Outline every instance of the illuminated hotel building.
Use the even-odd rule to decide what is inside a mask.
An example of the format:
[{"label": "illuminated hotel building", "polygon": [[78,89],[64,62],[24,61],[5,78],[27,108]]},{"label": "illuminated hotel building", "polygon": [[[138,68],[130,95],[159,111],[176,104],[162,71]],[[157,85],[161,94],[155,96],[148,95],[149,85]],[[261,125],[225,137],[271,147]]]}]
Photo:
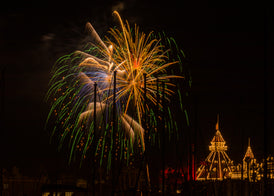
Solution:
[{"label": "illuminated hotel building", "polygon": [[[222,135],[219,129],[219,117],[217,117],[216,132],[212,140],[211,140],[209,148],[210,152],[206,159],[201,164],[197,171],[197,176],[196,180],[213,180],[236,179],[241,179],[250,181],[254,182],[263,179],[263,163],[258,162],[255,157],[251,148],[250,139],[248,141],[248,146],[245,155],[244,155],[242,164],[235,165],[226,153],[227,149],[226,143],[222,136]],[[268,179],[274,179],[274,157],[270,156],[267,159]]]}]

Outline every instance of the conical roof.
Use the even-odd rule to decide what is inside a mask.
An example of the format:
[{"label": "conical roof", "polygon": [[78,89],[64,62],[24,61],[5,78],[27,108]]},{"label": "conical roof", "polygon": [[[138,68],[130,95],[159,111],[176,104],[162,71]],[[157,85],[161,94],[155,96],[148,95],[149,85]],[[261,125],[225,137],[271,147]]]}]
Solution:
[{"label": "conical roof", "polygon": [[248,143],[248,147],[243,160],[246,160],[247,158],[252,159],[254,159],[254,155],[250,145],[250,139],[249,137]]},{"label": "conical roof", "polygon": [[217,130],[214,137],[213,138],[211,142],[211,143],[214,142],[225,142],[225,141],[222,136],[220,131],[218,130]]},{"label": "conical roof", "polygon": [[247,149],[246,153],[244,157],[244,161],[246,158],[250,158],[253,159],[254,157],[254,155],[250,146],[247,148]]}]

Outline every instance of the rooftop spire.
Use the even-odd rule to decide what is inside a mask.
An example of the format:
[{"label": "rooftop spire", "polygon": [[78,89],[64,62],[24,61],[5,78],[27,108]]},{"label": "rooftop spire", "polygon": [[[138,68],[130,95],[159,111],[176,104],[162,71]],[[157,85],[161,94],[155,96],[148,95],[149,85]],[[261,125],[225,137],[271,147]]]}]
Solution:
[{"label": "rooftop spire", "polygon": [[219,115],[218,113],[217,118],[216,129],[218,132],[219,128]]}]

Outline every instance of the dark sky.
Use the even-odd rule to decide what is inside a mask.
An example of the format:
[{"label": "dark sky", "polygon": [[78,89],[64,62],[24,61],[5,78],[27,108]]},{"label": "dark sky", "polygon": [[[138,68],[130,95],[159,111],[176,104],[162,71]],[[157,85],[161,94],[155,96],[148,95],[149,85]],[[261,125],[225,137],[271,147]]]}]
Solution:
[{"label": "dark sky", "polygon": [[[78,1],[72,4],[63,1],[42,3],[38,1],[14,2],[7,2],[7,6],[1,7],[0,22],[0,29],[1,70],[5,77],[0,79],[4,85],[4,92],[1,96],[2,107],[1,112],[0,158],[2,167],[18,166],[26,170],[51,165],[61,166],[66,164],[66,151],[57,152],[56,144],[49,144],[49,130],[44,129],[45,119],[49,110],[49,106],[44,100],[50,75],[50,70],[57,58],[76,49],[80,49],[83,45],[86,34],[84,28],[86,22],[91,22],[100,35],[105,35],[109,27],[113,27],[115,23],[111,13],[113,8],[119,8],[122,17],[128,19],[130,23],[137,23],[145,31],[163,31],[174,38],[187,55],[187,61],[191,69],[193,80],[192,95],[197,100],[196,105],[198,117],[198,144],[197,148],[200,154],[198,158],[203,159],[208,150],[208,145],[215,132],[216,115],[220,113],[220,129],[229,146],[229,154],[237,163],[243,157],[242,142],[246,146],[248,137],[250,137],[255,156],[261,159],[263,152],[264,109],[264,63],[267,58],[268,86],[267,90],[268,108],[268,122],[269,142],[273,143],[273,95],[273,20],[272,15],[267,15],[268,21],[265,20],[263,4],[249,4],[249,6],[233,4],[212,5],[206,2],[201,4],[184,1],[144,1],[131,0],[123,2],[115,1],[97,1]],[[267,32],[263,29],[266,23],[269,28]],[[273,153],[274,147],[270,146],[269,150]],[[240,138],[243,131],[244,141]]]}]

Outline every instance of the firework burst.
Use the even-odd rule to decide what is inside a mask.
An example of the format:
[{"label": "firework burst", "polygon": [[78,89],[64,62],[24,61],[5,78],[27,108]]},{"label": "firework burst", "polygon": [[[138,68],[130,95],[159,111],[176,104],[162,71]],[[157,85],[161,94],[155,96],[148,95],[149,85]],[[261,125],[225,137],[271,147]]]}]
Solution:
[{"label": "firework burst", "polygon": [[[141,123],[144,118],[145,109],[149,114],[150,129],[156,125],[156,120],[154,108],[159,107],[161,111],[164,106],[157,100],[157,96],[162,96],[163,86],[158,85],[158,80],[165,82],[165,92],[168,96],[173,94],[172,86],[177,86],[170,81],[174,78],[182,78],[182,76],[170,75],[167,72],[167,67],[181,65],[180,55],[170,61],[170,55],[172,51],[163,45],[161,40],[152,32],[147,35],[139,31],[137,25],[132,29],[127,21],[125,24],[115,10],[114,15],[119,19],[120,28],[111,28],[109,32],[109,36],[105,37],[105,42],[101,39],[91,24],[87,23],[86,27],[94,41],[89,44],[89,49],[82,51],[78,51],[60,58],[54,67],[47,98],[52,97],[54,98],[48,117],[48,121],[55,120],[52,136],[59,136],[61,146],[67,139],[70,149],[70,160],[78,151],[84,159],[88,150],[92,150],[99,159],[101,164],[103,158],[107,159],[109,163],[112,157],[111,152],[115,152],[116,157],[123,157],[128,160],[133,153],[134,145],[139,146],[144,152],[144,124]],[[114,106],[116,111],[117,121],[117,134],[113,136],[113,118],[112,113]],[[116,87],[114,95],[114,74],[116,77]],[[170,122],[170,129],[174,129],[174,123]],[[94,112],[96,115],[96,124],[94,121]],[[113,145],[117,145],[117,149],[113,150]],[[145,94],[148,101],[144,102],[145,98]],[[146,93],[143,92],[146,85]],[[115,102],[112,101],[115,95]],[[165,38],[170,43],[170,39]],[[94,89],[96,83],[97,90]]]}]

